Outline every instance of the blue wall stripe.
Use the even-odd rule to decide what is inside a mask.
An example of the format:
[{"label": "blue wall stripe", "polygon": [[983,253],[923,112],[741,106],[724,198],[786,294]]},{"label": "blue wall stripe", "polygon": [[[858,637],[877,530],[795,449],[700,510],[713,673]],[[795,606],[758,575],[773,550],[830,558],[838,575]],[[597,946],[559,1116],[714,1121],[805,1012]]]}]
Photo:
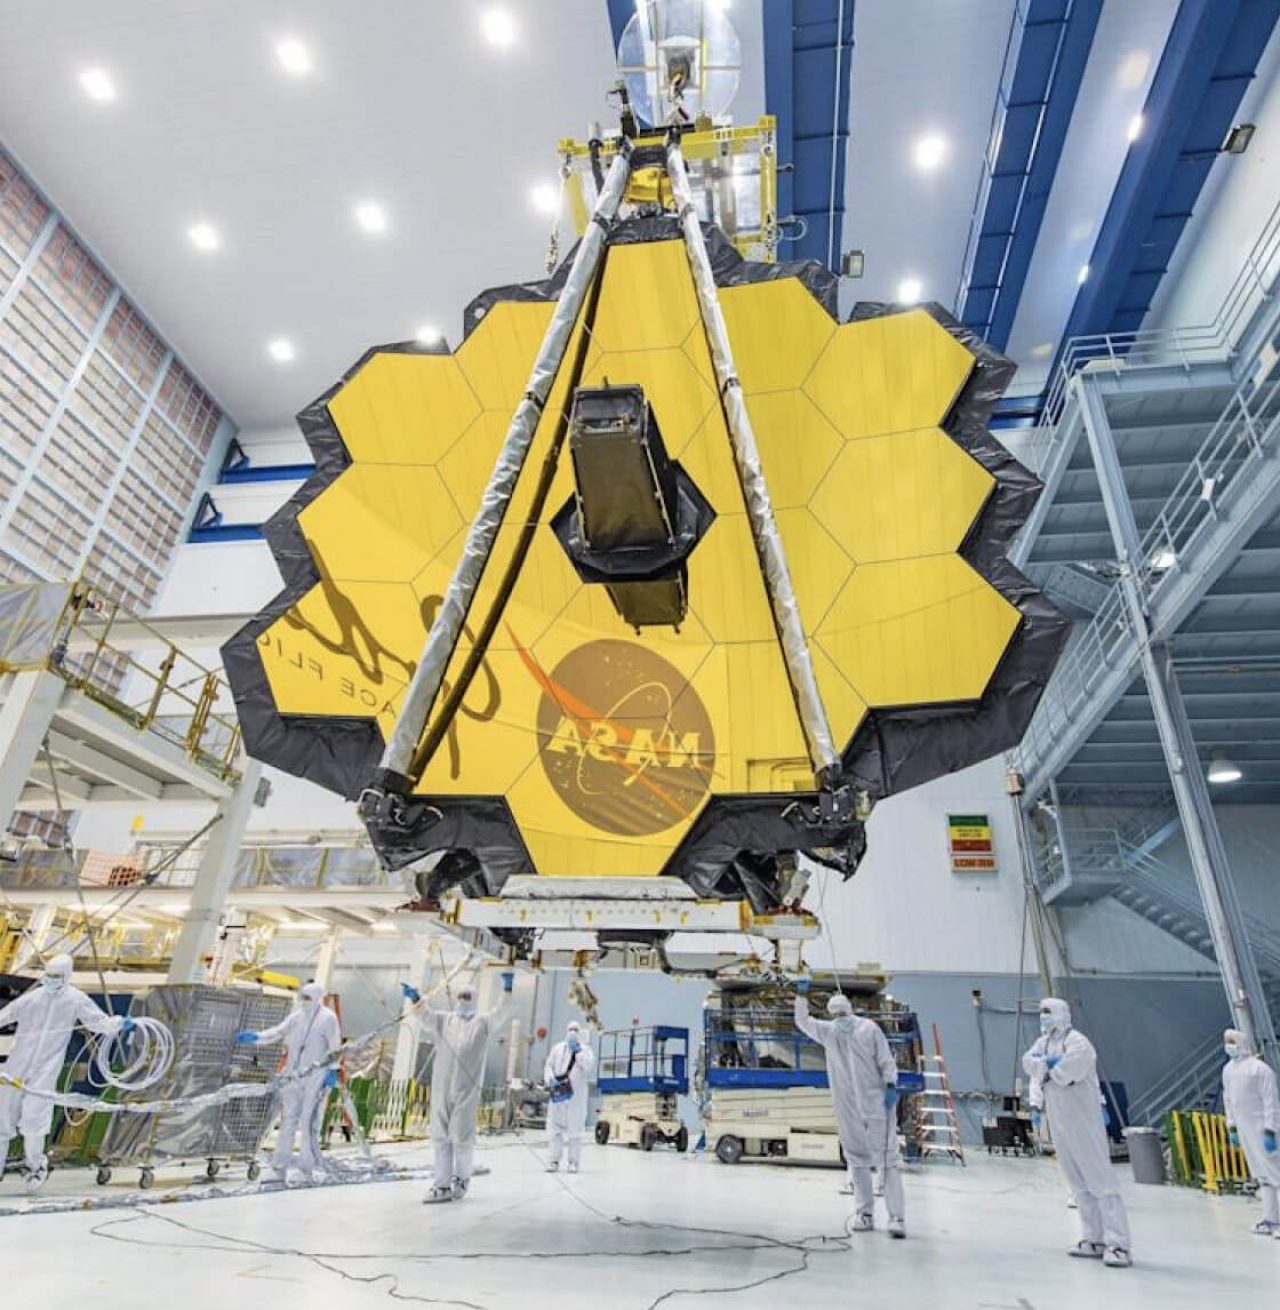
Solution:
[{"label": "blue wall stripe", "polygon": [[1133,331],[1140,326],[1260,59],[1280,17],[1280,0],[1182,0],[1144,107],[1144,133],[1129,149],[1090,260],[1090,275],[1077,296],[1063,337]]},{"label": "blue wall stripe", "polygon": [[[779,176],[779,218],[800,218],[803,235],[783,245],[783,258],[811,258],[838,269],[842,247],[855,4],[852,0],[767,0],[763,9],[767,108],[778,120],[778,157],[780,168],[793,167]],[[834,162],[834,205],[832,192]]]},{"label": "blue wall stripe", "polygon": [[1009,48],[1017,38],[1017,53],[1012,67],[1003,70],[984,167],[985,196],[971,228],[970,262],[957,304],[960,318],[999,349],[1007,345],[1081,85],[1102,7],[1101,0],[1021,0],[1015,10]]}]

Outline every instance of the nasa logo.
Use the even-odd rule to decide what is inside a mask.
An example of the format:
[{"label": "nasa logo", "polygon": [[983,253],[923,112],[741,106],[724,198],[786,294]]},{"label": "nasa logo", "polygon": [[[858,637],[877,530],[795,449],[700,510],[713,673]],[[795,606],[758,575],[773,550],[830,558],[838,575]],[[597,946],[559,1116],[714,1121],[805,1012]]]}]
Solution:
[{"label": "nasa logo", "polygon": [[564,657],[550,674],[539,679],[543,687],[537,717],[539,752],[544,770],[554,790],[578,817],[606,832],[630,837],[658,833],[691,816],[709,792],[716,747],[710,719],[698,695],[678,669],[646,648],[630,642],[606,639],[585,644]]}]

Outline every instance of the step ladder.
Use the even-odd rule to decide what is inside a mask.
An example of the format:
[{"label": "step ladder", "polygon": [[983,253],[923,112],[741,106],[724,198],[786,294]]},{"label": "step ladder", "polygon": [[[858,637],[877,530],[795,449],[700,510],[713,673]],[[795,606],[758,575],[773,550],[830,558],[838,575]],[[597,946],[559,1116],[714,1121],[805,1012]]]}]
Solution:
[{"label": "step ladder", "polygon": [[936,1023],[933,1028],[935,1054],[920,1056],[920,1071],[924,1080],[924,1091],[916,1097],[917,1133],[921,1158],[926,1160],[932,1156],[940,1156],[965,1164],[963,1149],[956,1110],[943,1055]]}]

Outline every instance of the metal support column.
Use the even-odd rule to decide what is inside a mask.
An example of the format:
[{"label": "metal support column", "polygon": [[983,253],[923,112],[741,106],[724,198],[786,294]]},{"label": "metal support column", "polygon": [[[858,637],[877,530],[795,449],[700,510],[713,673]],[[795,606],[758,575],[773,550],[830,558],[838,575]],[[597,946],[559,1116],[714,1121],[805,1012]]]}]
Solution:
[{"label": "metal support column", "polygon": [[1077,376],[1071,384],[1076,391],[1121,572],[1121,584],[1181,822],[1234,1025],[1252,1038],[1260,1052],[1274,1059],[1277,1054],[1276,1037],[1262,984],[1248,939],[1232,876],[1167,644],[1151,641],[1146,602],[1145,569],[1140,540],[1103,399],[1086,376]]},{"label": "metal support column", "polygon": [[205,959],[211,955],[216,941],[220,919],[230,891],[244,834],[255,799],[261,774],[261,764],[246,759],[240,782],[232,793],[218,805],[218,821],[212,827],[196,873],[190,906],[173,952],[168,981],[176,984],[205,981]]},{"label": "metal support column", "polygon": [[335,925],[327,933],[320,946],[313,972],[313,980],[321,985],[328,995],[331,991],[331,980],[337,958],[341,930]]},{"label": "metal support column", "polygon": [[45,670],[29,670],[13,673],[4,702],[0,707],[0,832],[6,828],[14,811],[20,807],[21,798],[40,756],[43,743],[66,686],[63,680]]},{"label": "metal support column", "polygon": [[1062,819],[1062,809],[1055,778],[1051,778],[1048,785],[1050,812],[1059,849],[1063,881],[1069,887],[1073,881],[1074,875],[1071,866],[1071,860],[1066,831]]}]

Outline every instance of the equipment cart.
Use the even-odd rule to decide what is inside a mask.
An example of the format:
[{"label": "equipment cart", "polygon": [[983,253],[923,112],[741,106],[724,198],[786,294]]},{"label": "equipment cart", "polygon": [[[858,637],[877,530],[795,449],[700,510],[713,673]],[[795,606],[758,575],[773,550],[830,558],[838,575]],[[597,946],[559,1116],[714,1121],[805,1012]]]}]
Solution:
[{"label": "equipment cart", "polygon": [[[158,1019],[171,1029],[176,1047],[173,1062],[163,1081],[136,1098],[142,1100],[194,1098],[234,1082],[268,1083],[279,1065],[282,1044],[236,1046],[234,1034],[243,1029],[260,1031],[279,1023],[289,1011],[290,999],[256,992],[197,984],[157,986],[135,1008],[135,1013]],[[226,1162],[245,1161],[250,1181],[258,1176],[257,1152],[274,1117],[277,1096],[266,1094],[189,1109],[184,1107],[162,1112],[112,1115],[99,1155],[97,1182],[104,1186],[118,1167],[138,1167],[142,1189],[153,1185],[156,1164],[204,1161],[206,1178],[216,1178]]]},{"label": "equipment cart", "polygon": [[602,1145],[612,1141],[650,1151],[659,1143],[673,1144],[679,1153],[688,1147],[688,1131],[679,1117],[678,1096],[688,1095],[688,1028],[656,1026],[602,1032],[599,1036],[598,1086],[602,1101],[595,1127],[595,1140]]}]

